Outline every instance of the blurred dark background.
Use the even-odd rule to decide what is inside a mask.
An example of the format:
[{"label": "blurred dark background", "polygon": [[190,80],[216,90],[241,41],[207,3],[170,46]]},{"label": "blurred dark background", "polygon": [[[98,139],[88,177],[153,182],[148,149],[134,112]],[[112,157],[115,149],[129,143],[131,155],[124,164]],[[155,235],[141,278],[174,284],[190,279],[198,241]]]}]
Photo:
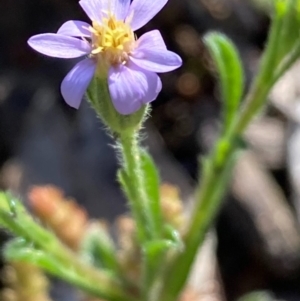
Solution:
[{"label": "blurred dark background", "polygon": [[[67,106],[60,95],[59,88],[62,79],[74,64],[74,60],[52,59],[36,53],[26,45],[27,38],[35,34],[56,31],[63,22],[71,19],[88,20],[76,0],[0,0],[0,188],[11,189],[26,199],[26,193],[33,184],[53,184],[59,186],[85,206],[92,217],[105,217],[111,220],[127,209],[115,179],[117,165],[112,146],[114,142],[106,134],[101,124],[85,101],[78,111]],[[299,190],[299,177],[297,152],[299,148],[298,103],[297,77],[299,66],[275,89],[270,98],[271,105],[260,119],[254,122],[245,136],[246,151],[237,164],[232,185],[216,224],[218,280],[222,283],[223,299],[234,300],[253,290],[270,290],[276,299],[300,300],[300,241],[298,216]],[[217,30],[227,34],[235,43],[239,49],[246,74],[246,87],[250,83],[257,70],[258,63],[267,35],[269,25],[268,8],[264,0],[170,0],[165,9],[137,34],[156,28],[161,30],[169,49],[179,53],[183,59],[183,67],[174,72],[161,75],[164,90],[153,104],[152,116],[147,125],[145,139],[160,168],[163,180],[181,187],[183,199],[188,199],[192,194],[198,172],[198,155],[205,155],[212,146],[220,124],[221,105],[212,64],[200,38],[208,31]]]}]

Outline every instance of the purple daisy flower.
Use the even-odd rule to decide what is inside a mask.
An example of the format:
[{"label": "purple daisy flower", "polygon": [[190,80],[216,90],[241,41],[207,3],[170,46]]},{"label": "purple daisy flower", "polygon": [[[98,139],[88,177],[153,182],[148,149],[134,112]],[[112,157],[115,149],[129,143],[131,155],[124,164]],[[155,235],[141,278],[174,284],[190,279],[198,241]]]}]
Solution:
[{"label": "purple daisy flower", "polygon": [[120,114],[127,115],[135,112],[143,105],[155,100],[162,87],[161,81],[156,73],[169,72],[181,66],[182,60],[178,55],[168,50],[159,31],[153,30],[136,39],[134,31],[142,27],[150,20],[164,7],[168,0],[134,0],[131,4],[131,0],[82,0],[78,2],[92,22],[92,26],[82,21],[68,21],[61,26],[56,34],[50,33],[35,35],[28,40],[28,44],[37,51],[48,56],[62,58],[76,58],[82,56],[87,57],[76,64],[64,79],[61,85],[61,92],[66,102],[74,108],[78,108],[95,72],[106,72],[110,94],[115,108]]}]

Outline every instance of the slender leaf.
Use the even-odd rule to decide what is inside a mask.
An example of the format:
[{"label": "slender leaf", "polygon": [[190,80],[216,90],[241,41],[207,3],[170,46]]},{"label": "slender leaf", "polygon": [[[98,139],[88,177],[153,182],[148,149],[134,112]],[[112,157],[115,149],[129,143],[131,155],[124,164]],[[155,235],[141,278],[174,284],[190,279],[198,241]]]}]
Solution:
[{"label": "slender leaf", "polygon": [[275,9],[276,9],[277,18],[281,21],[281,29],[277,38],[277,46],[276,44],[277,52],[277,64],[290,52],[292,48],[296,45],[300,38],[300,29],[299,31],[300,23],[300,15],[299,11],[300,7],[300,0],[289,0],[283,1],[277,0]]},{"label": "slender leaf", "polygon": [[62,270],[63,266],[57,261],[51,255],[46,253],[43,251],[35,249],[34,247],[25,240],[21,238],[16,238],[7,243],[4,248],[4,258],[9,261],[24,262],[32,264],[41,268],[54,275],[60,276],[63,272]]},{"label": "slender leaf", "polygon": [[162,218],[160,202],[160,190],[159,192],[160,184],[160,180],[158,171],[153,160],[146,150],[141,150],[141,166],[143,171],[144,179],[145,190],[149,200],[149,209],[151,213],[152,218],[155,232],[160,235],[162,227]]},{"label": "slender leaf", "polygon": [[236,48],[230,39],[223,34],[214,32],[208,34],[204,37],[204,41],[216,65],[219,76],[221,92],[224,103],[224,115],[225,133],[230,126],[232,121],[238,110],[244,90],[244,73],[240,57]]},{"label": "slender leaf", "polygon": [[114,244],[111,238],[106,230],[100,223],[95,223],[90,226],[85,235],[82,242],[81,247],[81,252],[82,257],[88,261],[92,265],[106,269],[116,273],[119,272],[119,268],[116,256],[117,255]]}]

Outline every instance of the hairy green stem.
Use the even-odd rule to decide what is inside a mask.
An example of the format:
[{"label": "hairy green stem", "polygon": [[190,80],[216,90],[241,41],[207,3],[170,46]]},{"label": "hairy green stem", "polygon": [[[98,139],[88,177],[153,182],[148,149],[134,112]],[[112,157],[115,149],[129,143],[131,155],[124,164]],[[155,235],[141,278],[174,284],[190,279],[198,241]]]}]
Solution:
[{"label": "hairy green stem", "polygon": [[144,176],[141,164],[140,151],[138,143],[138,138],[135,132],[120,134],[119,139],[121,150],[124,169],[126,175],[122,175],[128,178],[122,180],[126,182],[125,184],[127,187],[128,200],[135,220],[137,225],[137,233],[141,242],[145,242],[153,237],[153,233],[152,231],[153,227],[153,223],[151,217],[149,209],[148,211],[149,201],[145,189]]}]

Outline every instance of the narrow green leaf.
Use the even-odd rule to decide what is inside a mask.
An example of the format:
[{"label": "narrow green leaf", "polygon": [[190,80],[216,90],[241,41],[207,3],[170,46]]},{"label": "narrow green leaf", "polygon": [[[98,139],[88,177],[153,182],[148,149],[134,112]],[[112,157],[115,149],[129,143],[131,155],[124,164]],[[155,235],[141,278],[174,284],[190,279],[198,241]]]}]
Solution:
[{"label": "narrow green leaf", "polygon": [[154,162],[152,158],[146,150],[141,150],[141,166],[143,171],[144,177],[145,190],[149,200],[149,210],[150,210],[154,226],[155,233],[159,236],[161,232],[162,226],[162,217],[160,199],[160,180],[158,171]]},{"label": "narrow green leaf", "polygon": [[44,228],[36,221],[33,218],[23,205],[22,202],[15,198],[9,193],[5,193],[0,195],[0,225],[13,234],[18,237],[22,237],[32,242],[50,252],[53,251],[55,252],[57,248],[57,239],[54,234],[48,231]]},{"label": "narrow green leaf", "polygon": [[3,254],[5,259],[12,262],[16,261],[17,262],[24,262],[32,264],[41,268],[54,275],[60,276],[62,273],[62,265],[57,261],[50,255],[40,250],[35,249],[34,247],[25,240],[21,238],[15,238],[5,245]]},{"label": "narrow green leaf", "polygon": [[[21,239],[15,239],[5,245],[4,252],[5,259],[9,261],[16,261],[29,263],[39,267],[54,276],[58,277],[81,289],[90,295],[103,299],[113,301],[130,301],[135,299],[125,293],[120,286],[118,282],[114,283],[107,282],[111,279],[109,274],[95,270],[92,274],[93,278],[86,270],[78,270],[78,267],[83,268],[85,267],[79,261],[72,263],[62,260],[53,256],[45,251],[41,250]],[[98,277],[102,274],[105,277]]]},{"label": "narrow green leaf", "polygon": [[297,43],[300,39],[300,13],[299,15],[300,1],[298,0],[277,0],[276,7],[277,18],[276,22],[281,22],[281,28],[279,33],[277,37],[277,44],[273,46],[277,47],[277,62],[279,63],[292,49]]},{"label": "narrow green leaf", "polygon": [[90,264],[97,267],[101,267],[115,273],[119,273],[119,268],[116,256],[117,255],[114,244],[111,238],[108,233],[103,227],[100,223],[95,223],[90,226],[85,235],[82,243],[80,248],[80,252],[83,258]]},{"label": "narrow green leaf", "polygon": [[244,73],[240,57],[236,48],[230,39],[223,34],[217,32],[213,32],[208,34],[204,37],[204,41],[216,65],[219,76],[221,92],[224,104],[224,115],[225,133],[230,126],[233,119],[239,108],[240,103],[244,90]]}]

